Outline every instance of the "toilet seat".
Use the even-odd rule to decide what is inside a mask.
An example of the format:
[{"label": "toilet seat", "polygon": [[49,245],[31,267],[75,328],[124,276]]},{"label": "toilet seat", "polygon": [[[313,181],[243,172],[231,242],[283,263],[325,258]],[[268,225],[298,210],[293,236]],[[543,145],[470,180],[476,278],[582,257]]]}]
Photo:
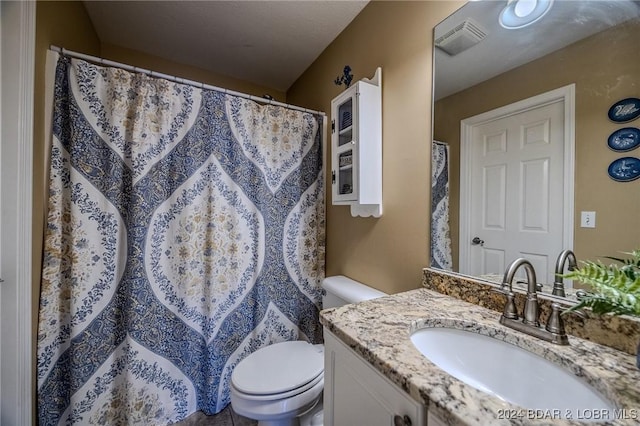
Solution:
[{"label": "toilet seat", "polygon": [[231,403],[235,412],[240,415],[257,420],[259,420],[259,424],[280,425],[291,426],[292,419],[303,414],[307,413],[315,407],[322,404],[322,396],[324,385],[323,374],[322,379],[309,389],[296,395],[286,398],[276,398],[258,401],[247,399],[244,394],[238,394],[234,387],[231,385]]},{"label": "toilet seat", "polygon": [[269,400],[275,397],[283,398],[303,392],[311,388],[323,379],[324,365],[324,350],[323,345],[313,345],[304,341],[289,341],[274,344],[260,349],[246,357],[236,365],[231,376],[231,383],[237,392],[243,394],[244,398],[254,400]]},{"label": "toilet seat", "polygon": [[323,382],[324,376],[323,372],[310,382],[302,386],[283,393],[267,394],[262,395],[258,394],[250,394],[239,391],[232,383],[232,386],[237,395],[248,401],[267,401],[284,399],[303,393],[317,385],[319,382]]}]

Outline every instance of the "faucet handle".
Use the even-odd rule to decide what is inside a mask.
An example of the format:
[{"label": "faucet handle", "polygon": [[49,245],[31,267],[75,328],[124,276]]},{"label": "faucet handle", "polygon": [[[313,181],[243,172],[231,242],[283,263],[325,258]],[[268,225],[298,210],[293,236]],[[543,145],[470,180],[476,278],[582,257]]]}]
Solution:
[{"label": "faucet handle", "polygon": [[507,292],[506,291],[507,301],[504,308],[503,317],[510,319],[519,319],[519,317],[515,303],[515,294],[511,291]]},{"label": "faucet handle", "polygon": [[554,302],[551,305],[552,311],[547,322],[545,329],[555,337],[551,341],[556,344],[567,345],[569,344],[567,335],[565,330],[564,323],[561,316],[562,311],[564,310],[560,304]]},{"label": "faucet handle", "polygon": [[557,303],[552,303],[551,306],[552,311],[547,322],[546,326],[546,330],[552,333],[565,334],[564,323],[561,317],[562,307]]},{"label": "faucet handle", "polygon": [[587,292],[581,289],[577,290],[575,294],[576,294],[576,298],[579,302],[583,300],[588,294]]}]

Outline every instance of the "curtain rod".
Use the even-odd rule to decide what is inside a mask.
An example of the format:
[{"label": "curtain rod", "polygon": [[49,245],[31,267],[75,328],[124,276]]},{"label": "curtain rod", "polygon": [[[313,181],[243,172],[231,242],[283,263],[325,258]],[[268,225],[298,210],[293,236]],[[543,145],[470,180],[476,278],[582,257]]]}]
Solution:
[{"label": "curtain rod", "polygon": [[150,70],[118,62],[61,48],[57,46],[50,45],[49,49],[63,55],[101,64],[106,66],[120,68],[129,71],[136,72],[178,83],[194,86],[201,89],[217,91],[263,103],[279,106],[299,111],[326,116],[325,112],[313,110],[260,97],[214,86],[195,81]]}]

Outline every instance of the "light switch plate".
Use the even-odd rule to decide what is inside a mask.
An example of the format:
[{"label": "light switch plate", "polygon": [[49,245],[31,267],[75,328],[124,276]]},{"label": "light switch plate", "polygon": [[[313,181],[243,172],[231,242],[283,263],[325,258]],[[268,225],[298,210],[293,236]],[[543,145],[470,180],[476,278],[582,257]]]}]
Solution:
[{"label": "light switch plate", "polygon": [[586,228],[595,228],[596,220],[596,212],[592,211],[582,211],[581,214],[581,227]]}]

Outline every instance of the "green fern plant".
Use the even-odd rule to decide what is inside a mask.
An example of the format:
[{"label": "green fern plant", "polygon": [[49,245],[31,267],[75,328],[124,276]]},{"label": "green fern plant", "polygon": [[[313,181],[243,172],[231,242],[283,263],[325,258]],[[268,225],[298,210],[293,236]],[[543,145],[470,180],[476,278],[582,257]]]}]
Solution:
[{"label": "green fern plant", "polygon": [[579,281],[590,286],[593,290],[581,299],[578,304],[569,309],[565,313],[586,307],[591,308],[595,314],[603,314],[610,313],[616,315],[628,315],[640,317],[640,248],[627,254],[630,258],[605,257],[620,263],[616,264],[604,265],[601,261],[596,262],[588,261],[582,262],[582,266],[573,271],[563,275],[563,277]]}]

